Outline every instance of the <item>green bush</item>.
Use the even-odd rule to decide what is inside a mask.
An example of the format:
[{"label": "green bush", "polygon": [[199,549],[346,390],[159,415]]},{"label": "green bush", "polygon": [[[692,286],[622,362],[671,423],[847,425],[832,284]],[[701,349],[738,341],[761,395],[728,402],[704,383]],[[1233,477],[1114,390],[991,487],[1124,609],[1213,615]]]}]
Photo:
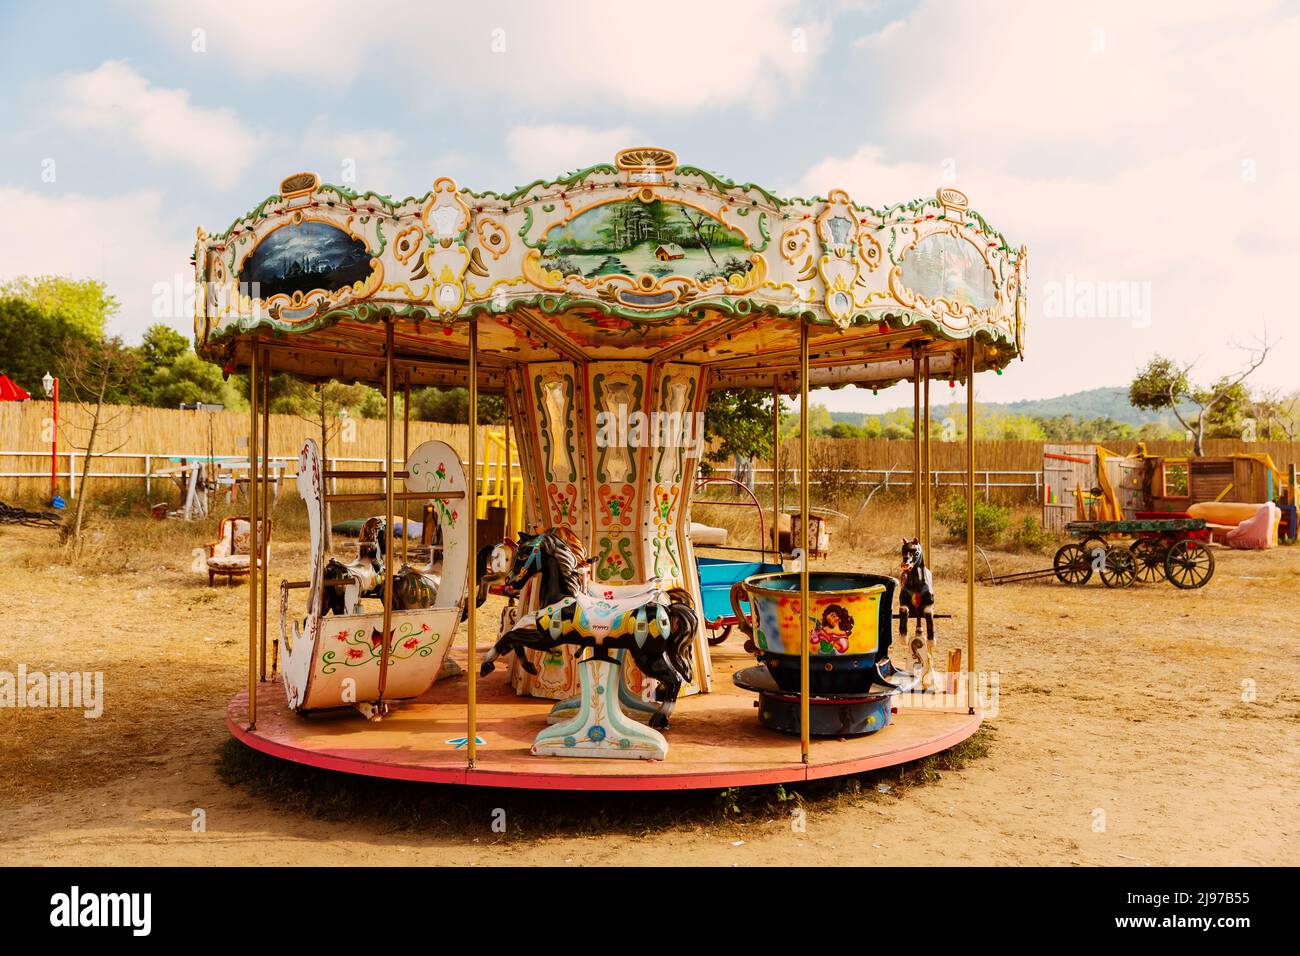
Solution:
[{"label": "green bush", "polygon": [[[975,543],[991,545],[997,542],[1010,525],[1010,515],[1007,509],[995,504],[981,501],[977,499],[975,503],[974,515]],[[948,498],[935,513],[935,517],[951,537],[964,540],[966,536],[967,518],[965,497],[955,495]]]},{"label": "green bush", "polygon": [[1037,519],[1031,515],[1026,515],[1012,528],[1009,538],[1009,545],[1015,550],[1025,552],[1033,552],[1040,553],[1055,541],[1053,533],[1043,528]]}]

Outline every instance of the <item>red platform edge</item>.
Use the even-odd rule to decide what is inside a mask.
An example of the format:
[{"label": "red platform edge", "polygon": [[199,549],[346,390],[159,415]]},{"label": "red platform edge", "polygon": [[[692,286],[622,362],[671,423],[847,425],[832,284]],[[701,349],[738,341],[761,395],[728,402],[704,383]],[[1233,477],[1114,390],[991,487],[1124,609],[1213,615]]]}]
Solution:
[{"label": "red platform edge", "polygon": [[[778,784],[840,777],[907,763],[948,749],[975,734],[982,722],[982,715],[976,712],[954,730],[918,744],[874,753],[864,757],[818,764],[795,762],[767,769],[701,773],[654,773],[602,775],[589,769],[583,773],[569,773],[552,769],[538,772],[489,770],[464,766],[453,768],[424,767],[371,761],[288,746],[262,737],[235,722],[228,709],[226,723],[233,737],[249,747],[273,757],[317,768],[364,776],[423,783],[515,789],[569,791],[659,791],[709,789]],[[583,758],[536,757],[551,767],[560,761],[572,760],[590,763]],[[232,705],[247,694],[241,693],[231,700]],[[815,759],[817,740],[812,740],[812,753]],[[658,762],[646,761],[647,768]]]}]

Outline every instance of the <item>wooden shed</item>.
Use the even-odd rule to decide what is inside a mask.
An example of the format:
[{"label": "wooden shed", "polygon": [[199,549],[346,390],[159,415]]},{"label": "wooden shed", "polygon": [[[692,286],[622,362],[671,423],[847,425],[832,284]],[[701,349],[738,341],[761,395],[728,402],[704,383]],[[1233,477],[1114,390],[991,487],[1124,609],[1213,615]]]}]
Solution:
[{"label": "wooden shed", "polygon": [[1267,454],[1235,454],[1227,456],[1193,458],[1165,456],[1150,456],[1145,458],[1147,473],[1146,487],[1151,511],[1183,512],[1194,503],[1218,501],[1248,503],[1262,503],[1279,498],[1285,486],[1285,478]]}]

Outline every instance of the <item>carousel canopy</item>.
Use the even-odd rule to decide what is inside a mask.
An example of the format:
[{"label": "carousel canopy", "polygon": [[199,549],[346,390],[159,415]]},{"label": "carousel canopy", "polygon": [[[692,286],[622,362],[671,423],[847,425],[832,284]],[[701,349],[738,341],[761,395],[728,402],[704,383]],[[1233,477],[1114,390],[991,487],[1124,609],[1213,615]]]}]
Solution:
[{"label": "carousel canopy", "polygon": [[466,383],[469,321],[478,323],[480,386],[499,391],[506,370],[523,362],[612,359],[696,364],[707,368],[712,387],[797,387],[800,323],[810,323],[811,386],[883,385],[912,377],[914,356],[927,356],[933,377],[963,376],[966,339],[976,339],[975,370],[1002,367],[1023,350],[1027,254],[987,224],[956,189],[881,209],[860,205],[840,189],[823,199],[784,199],[755,184],[739,184],[678,161],[669,150],[641,147],[554,181],[539,180],[507,194],[476,193],[442,177],[424,197],[399,200],[324,184],[311,172],[283,179],[278,191],[218,235],[197,231],[196,345],[200,354],[232,371],[248,364],[254,340],[268,348],[275,368],[308,377],[382,382],[385,319],[394,321],[395,360],[413,385]]}]

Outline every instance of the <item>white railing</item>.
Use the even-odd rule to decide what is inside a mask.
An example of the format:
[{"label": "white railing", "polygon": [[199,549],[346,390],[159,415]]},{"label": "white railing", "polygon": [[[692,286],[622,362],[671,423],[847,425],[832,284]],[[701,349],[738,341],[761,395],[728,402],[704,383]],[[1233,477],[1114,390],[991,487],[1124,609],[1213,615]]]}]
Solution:
[{"label": "white railing", "polygon": [[[1043,489],[1042,470],[976,469],[976,487],[983,490],[985,501],[989,500],[993,489],[1018,489],[1026,492],[1033,491],[1036,500],[1041,500]],[[852,483],[865,488],[873,488],[879,485],[883,491],[911,489],[915,485],[912,469],[863,468],[834,470],[835,474],[855,476]],[[930,487],[934,489],[964,489],[966,485],[966,473],[963,469],[932,470]],[[773,468],[753,468],[753,487],[771,487]],[[799,468],[784,469],[788,477],[786,483],[797,486],[799,479]],[[713,473],[738,479],[738,469],[732,468],[715,468]],[[815,487],[821,483],[816,477],[811,477],[809,484]]]},{"label": "white railing", "polygon": [[[94,459],[131,460],[141,461],[141,470],[106,471],[93,469],[85,478],[135,479],[144,481],[146,495],[151,494],[154,480],[174,479],[181,474],[180,461],[184,459],[190,464],[213,461],[220,468],[217,483],[219,492],[228,491],[240,473],[249,471],[248,456],[208,456],[204,454],[113,452],[94,455]],[[68,498],[75,498],[77,482],[83,477],[76,463],[80,460],[84,466],[85,453],[74,451],[59,451],[55,478],[67,482]],[[276,483],[296,477],[297,456],[273,456],[267,459],[272,481]],[[329,456],[330,465],[384,465],[384,458]],[[47,467],[36,471],[0,471],[0,478],[49,479],[52,471]],[[48,465],[50,458],[49,451],[0,451],[0,458],[41,459]],[[479,475],[483,474],[489,463],[479,461]],[[337,491],[338,476],[331,479],[331,491]],[[400,467],[400,459],[395,459],[395,467]]]},{"label": "white railing", "polygon": [[[182,457],[191,463],[209,460],[205,454],[115,452],[95,455],[96,459],[128,459],[141,461],[141,470],[119,471],[92,470],[88,477],[143,480],[147,496],[155,480],[176,477]],[[988,501],[993,489],[1018,489],[1026,492],[1033,491],[1036,500],[1041,500],[1043,485],[1042,471],[976,469],[976,484]],[[837,470],[837,474],[854,476],[852,482],[864,488],[880,486],[882,491],[911,489],[914,483],[911,469],[862,468]],[[57,477],[68,482],[69,497],[75,497],[77,483],[82,476],[76,462],[84,459],[84,452],[59,452]],[[963,489],[967,483],[964,470],[931,471],[932,489]],[[268,460],[274,481],[285,480],[295,477],[296,456],[270,456]],[[214,460],[222,471],[230,472],[224,483],[231,484],[235,473],[248,471],[247,456],[216,456]],[[331,465],[382,465],[385,459],[368,457],[330,456]],[[48,479],[51,471],[43,469],[35,471],[0,471],[0,478]],[[753,468],[753,487],[771,487],[773,468]],[[0,451],[0,458],[33,458],[49,460],[49,451]],[[733,468],[715,468],[713,473],[736,478],[739,472]],[[786,469],[790,484],[798,484],[798,469]],[[821,483],[814,477],[809,483],[814,487]],[[338,479],[334,477],[332,489],[337,490]],[[480,470],[490,463],[479,462]]]}]

